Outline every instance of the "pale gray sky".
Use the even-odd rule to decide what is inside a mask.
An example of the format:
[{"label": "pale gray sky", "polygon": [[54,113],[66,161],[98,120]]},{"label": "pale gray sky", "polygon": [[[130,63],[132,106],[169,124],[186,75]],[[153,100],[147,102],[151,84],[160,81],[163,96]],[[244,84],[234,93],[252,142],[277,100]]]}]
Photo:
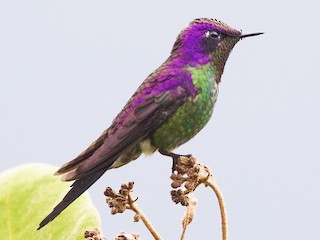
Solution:
[{"label": "pale gray sky", "polygon": [[[319,168],[320,120],[319,109],[320,97],[319,68],[320,64],[319,43],[320,1],[252,1],[133,1],[32,1],[0,1],[0,125],[1,171],[24,163],[41,162],[59,166],[76,156],[90,144],[110,123],[145,77],[166,59],[178,33],[196,17],[210,17],[219,19],[245,33],[264,31],[265,35],[244,40],[237,44],[226,65],[213,117],[204,130],[188,143],[175,151],[179,153],[192,153],[211,168],[225,197],[229,219],[229,229],[230,239],[246,240],[251,239],[267,240],[274,239],[315,239],[319,234],[320,217]],[[103,232],[110,239],[122,230],[139,232],[143,239],[151,239],[142,224],[132,222],[133,213],[111,216],[107,207],[102,193],[106,186],[118,187],[122,182],[135,181],[135,193],[140,197],[138,203],[165,239],[178,239],[181,229],[180,222],[184,209],[172,203],[170,197],[170,174],[171,160],[156,154],[150,157],[141,157],[136,161],[120,169],[108,172],[89,191],[102,217]],[[196,194],[198,201],[196,218],[187,231],[187,239],[199,239],[199,235],[213,239],[220,239],[220,219],[215,197],[208,189],[201,188]]]}]

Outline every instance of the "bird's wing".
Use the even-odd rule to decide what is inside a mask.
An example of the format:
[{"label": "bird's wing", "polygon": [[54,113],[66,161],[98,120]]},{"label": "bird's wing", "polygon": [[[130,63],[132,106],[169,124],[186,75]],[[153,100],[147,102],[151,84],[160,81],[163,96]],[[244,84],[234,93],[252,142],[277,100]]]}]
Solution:
[{"label": "bird's wing", "polygon": [[192,83],[189,79],[191,77],[187,71],[166,74],[164,78],[160,76],[151,82],[146,81],[140,87],[114,121],[110,128],[106,131],[85,151],[76,158],[63,166],[58,170],[57,174],[64,174],[63,180],[77,180],[100,169],[108,169],[125,150],[135,145],[157,128],[181,105],[185,102],[187,98],[195,94]]},{"label": "bird's wing", "polygon": [[195,94],[190,76],[187,71],[168,74],[164,77],[159,76],[155,81],[145,81],[133,96],[122,111],[116,118],[110,128],[106,131],[85,151],[75,159],[61,167],[57,173],[64,174],[64,180],[76,180],[67,194],[63,199],[45,219],[39,225],[39,229],[51,221],[57,216],[97,180],[101,177],[106,170],[110,167],[125,150],[136,144],[157,128],[180,106],[191,96]]}]

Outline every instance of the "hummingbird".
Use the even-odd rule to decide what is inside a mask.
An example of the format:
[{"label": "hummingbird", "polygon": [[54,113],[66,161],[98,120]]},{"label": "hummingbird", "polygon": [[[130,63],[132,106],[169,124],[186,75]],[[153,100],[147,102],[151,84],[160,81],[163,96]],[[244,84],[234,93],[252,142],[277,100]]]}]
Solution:
[{"label": "hummingbird", "polygon": [[103,132],[101,136],[76,158],[62,166],[54,175],[62,175],[62,181],[73,181],[71,188],[62,200],[53,210],[39,225],[38,230],[54,219],[104,174],[108,170],[120,167],[138,158],[142,153],[151,154],[157,151],[164,155],[172,157],[174,171],[174,162],[181,155],[173,153],[172,151],[192,138],[206,125],[212,115],[214,106],[217,99],[219,86],[226,62],[230,53],[237,42],[242,39],[263,34],[262,32],[247,34],[243,34],[239,31],[218,20],[209,18],[199,18],[192,21],[178,36],[166,61],[146,78],[113,121],[110,127]]}]

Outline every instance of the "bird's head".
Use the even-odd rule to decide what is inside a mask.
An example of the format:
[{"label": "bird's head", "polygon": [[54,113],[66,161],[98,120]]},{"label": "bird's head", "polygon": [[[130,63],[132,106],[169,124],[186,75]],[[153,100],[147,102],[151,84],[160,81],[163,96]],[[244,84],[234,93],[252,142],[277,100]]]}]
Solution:
[{"label": "bird's head", "polygon": [[171,54],[174,58],[178,58],[180,63],[185,65],[186,64],[193,67],[206,64],[210,62],[214,64],[221,77],[224,67],[224,66],[231,51],[238,41],[246,37],[259,35],[263,33],[256,33],[243,35],[241,31],[235,30],[224,23],[215,19],[203,18],[198,18],[191,22],[187,28],[180,33],[173,47]]}]

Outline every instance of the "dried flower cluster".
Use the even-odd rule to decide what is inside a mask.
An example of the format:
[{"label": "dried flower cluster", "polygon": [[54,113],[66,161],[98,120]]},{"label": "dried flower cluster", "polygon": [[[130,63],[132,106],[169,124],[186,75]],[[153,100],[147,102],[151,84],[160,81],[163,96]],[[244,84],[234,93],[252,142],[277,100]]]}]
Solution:
[{"label": "dried flower cluster", "polygon": [[[150,222],[141,210],[137,206],[136,202],[138,198],[134,199],[132,198],[131,193],[133,188],[134,182],[129,182],[129,183],[121,185],[121,188],[117,194],[113,189],[109,187],[105,190],[104,194],[107,198],[106,199],[107,204],[111,209],[111,213],[114,214],[119,213],[123,213],[127,209],[131,210],[135,213],[134,217],[134,221],[137,222],[141,219],[152,235],[156,240],[160,240],[161,238]],[[137,234],[121,234],[114,240],[139,240],[139,235]]]},{"label": "dried flower cluster", "polygon": [[102,235],[101,237],[101,233],[100,230],[98,228],[94,228],[91,230],[86,230],[84,234],[84,238],[87,240],[106,240],[106,237],[105,239]]},{"label": "dried flower cluster", "polygon": [[140,238],[139,234],[136,233],[126,234],[123,230],[119,235],[114,238],[114,240],[140,240]]},{"label": "dried flower cluster", "polygon": [[106,201],[108,205],[111,209],[111,213],[114,214],[119,213],[123,213],[126,209],[130,208],[131,201],[130,193],[132,190],[134,183],[135,182],[128,182],[130,183],[120,185],[122,186],[118,193],[113,190],[112,188],[108,187],[106,189],[104,193],[104,194],[107,198],[106,197]]},{"label": "dried flower cluster", "polygon": [[[179,239],[184,239],[187,227],[192,221],[195,215],[195,209],[197,201],[193,194],[197,187],[201,184],[208,186],[215,192],[218,200],[221,213],[222,231],[222,239],[227,240],[227,222],[225,206],[222,194],[221,194],[208,167],[202,164],[197,163],[196,158],[191,155],[182,156],[171,153],[167,155],[173,158],[173,169],[174,171],[170,177],[172,181],[171,186],[175,189],[171,191],[171,195],[172,199],[176,204],[180,203],[181,205],[186,206],[185,214],[182,220],[182,233]],[[135,212],[134,219],[135,222],[142,220],[142,221],[156,240],[162,239],[158,233],[144,214],[138,207],[136,203],[137,199],[133,199],[131,195],[134,183],[130,181],[129,183],[121,185],[121,189],[117,192],[109,187],[105,190],[106,201],[111,210],[111,214],[122,213],[127,209],[131,210]],[[122,232],[113,240],[138,240],[140,239],[138,234],[127,234]],[[88,233],[89,240],[100,240],[100,238],[95,238]]]},{"label": "dried flower cluster", "polygon": [[[176,170],[171,176],[172,184],[171,182],[171,187],[178,190],[172,190],[171,193],[172,200],[177,204],[180,203],[184,206],[189,206],[189,199],[188,194],[194,191],[199,184],[203,182],[203,175],[201,170],[203,166],[196,163],[196,158],[192,156],[188,157],[182,156],[177,159],[175,168]],[[206,178],[210,176],[210,172],[206,171],[205,176]],[[182,187],[180,186],[184,186],[184,189],[176,189]]]}]

